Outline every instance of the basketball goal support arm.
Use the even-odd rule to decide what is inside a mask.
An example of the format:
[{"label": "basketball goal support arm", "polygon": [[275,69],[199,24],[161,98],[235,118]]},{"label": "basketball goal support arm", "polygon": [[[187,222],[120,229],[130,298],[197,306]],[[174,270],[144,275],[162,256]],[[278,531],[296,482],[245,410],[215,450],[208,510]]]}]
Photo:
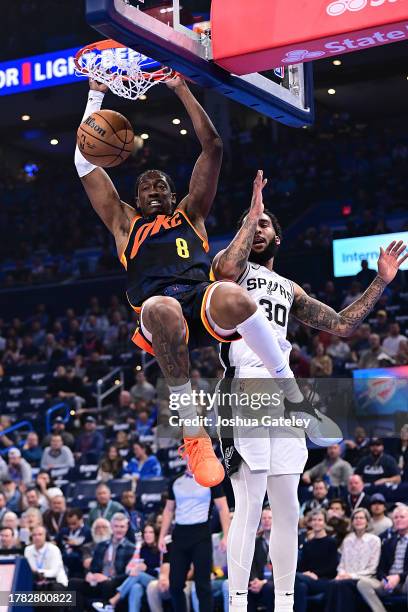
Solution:
[{"label": "basketball goal support arm", "polygon": [[216,194],[223,155],[223,143],[214,125],[209,117],[184,81],[180,80],[174,87],[171,81],[166,85],[173,89],[183,104],[192,122],[195,133],[200,143],[202,150],[195,164],[190,181],[188,196],[182,201],[181,205],[193,222],[203,220],[208,216]]}]

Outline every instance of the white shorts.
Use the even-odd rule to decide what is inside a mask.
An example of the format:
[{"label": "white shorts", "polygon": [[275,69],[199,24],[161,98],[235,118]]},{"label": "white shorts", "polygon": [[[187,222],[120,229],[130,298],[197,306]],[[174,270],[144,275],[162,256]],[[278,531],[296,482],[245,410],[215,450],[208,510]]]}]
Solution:
[{"label": "white shorts", "polygon": [[[267,370],[263,368],[240,368],[235,378],[231,379],[230,391],[232,398],[230,409],[230,415],[234,423],[233,428],[233,436],[225,438],[224,433],[219,430],[227,470],[230,476],[239,466],[239,458],[243,459],[252,471],[267,471],[268,475],[299,474],[303,473],[308,455],[304,430],[296,427],[275,424],[284,413],[283,403],[280,398],[277,408],[267,412],[273,423],[269,426],[260,424],[252,425],[247,422],[243,425],[235,424],[235,419],[238,415],[245,419],[248,414],[248,410],[243,411],[238,400],[238,407],[234,397],[252,396],[262,394],[267,391],[269,396],[272,392],[277,396],[281,394]],[[216,407],[217,416],[226,416],[228,409]],[[261,379],[269,379],[263,389]],[[216,388],[219,389],[222,382],[228,379],[223,379]]]}]

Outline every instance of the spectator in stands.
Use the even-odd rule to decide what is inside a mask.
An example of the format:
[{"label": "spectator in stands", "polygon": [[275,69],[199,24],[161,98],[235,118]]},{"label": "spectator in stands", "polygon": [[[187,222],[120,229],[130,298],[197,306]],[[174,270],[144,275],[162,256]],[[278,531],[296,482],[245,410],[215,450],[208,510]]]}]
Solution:
[{"label": "spectator in stands", "polygon": [[67,472],[69,468],[74,467],[75,463],[74,457],[69,447],[64,445],[61,435],[57,434],[52,434],[50,441],[50,445],[44,449],[43,455],[41,461],[41,470],[49,470],[61,468],[66,468]]},{"label": "spectator in stands", "polygon": [[380,336],[380,340],[387,335],[389,325],[387,312],[382,309],[377,311],[374,322],[372,324],[372,328],[373,332],[374,332]]},{"label": "spectator in stands", "polygon": [[146,376],[142,369],[136,372],[135,379],[135,385],[131,386],[130,392],[132,399],[135,401],[142,399],[146,401],[150,401],[154,399],[156,395],[156,391],[153,385],[146,380]]},{"label": "spectator in stands", "polygon": [[335,498],[330,501],[327,513],[327,518],[326,522],[332,536],[334,537],[338,548],[340,548],[343,541],[349,530],[350,522],[346,515],[347,505],[341,498]]},{"label": "spectator in stands", "polygon": [[133,443],[132,447],[134,456],[129,461],[125,469],[125,474],[134,479],[139,480],[137,479],[143,480],[155,477],[161,476],[161,466],[156,456],[152,452],[150,445],[140,442]]},{"label": "spectator in stands", "polygon": [[344,459],[350,463],[354,468],[361,458],[369,453],[369,439],[364,428],[360,426],[357,426],[354,432],[354,439],[349,439],[344,441],[346,449]]},{"label": "spectator in stands", "polygon": [[401,505],[395,509],[392,516],[395,530],[395,535],[383,543],[381,554],[376,577],[362,577],[357,584],[357,589],[372,611],[377,612],[386,612],[385,608],[381,602],[378,596],[387,595],[393,593],[397,594],[408,593],[408,506]]},{"label": "spectator in stands", "polygon": [[303,354],[300,347],[296,342],[292,346],[292,350],[290,354],[290,366],[296,378],[306,378],[310,376],[310,364],[308,360]]},{"label": "spectator in stands", "polygon": [[156,450],[172,448],[178,445],[181,440],[182,436],[181,428],[170,424],[169,419],[171,416],[168,406],[168,402],[165,400],[160,400],[158,416],[157,420],[158,424],[155,429],[154,438],[154,446]]},{"label": "spectator in stands", "polygon": [[360,508],[364,508],[368,510],[370,506],[370,500],[369,496],[365,493],[364,488],[364,482],[361,476],[357,474],[353,474],[349,477],[348,486],[348,490],[346,498],[347,508],[347,513],[349,517],[355,509]]},{"label": "spectator in stands", "polygon": [[45,470],[40,470],[36,477],[35,483],[37,489],[39,493],[41,507],[48,508],[49,506],[50,497],[49,493],[54,486],[53,480],[50,474]]},{"label": "spectator in stands", "polygon": [[48,388],[48,393],[53,397],[57,397],[61,400],[68,400],[73,402],[73,404],[76,408],[80,408],[84,404],[87,393],[83,382],[80,377],[76,375],[75,369],[71,366],[65,367],[60,365],[57,370],[57,376],[50,384]]},{"label": "spectator in stands", "polygon": [[4,492],[0,490],[0,526],[2,525],[2,521],[4,517],[8,510],[7,505],[6,506],[7,502],[6,496]]},{"label": "spectator in stands", "polygon": [[153,427],[156,421],[156,410],[151,415],[147,409],[145,410],[140,410],[138,417],[135,424],[135,427],[138,438],[153,438]]},{"label": "spectator in stands", "polygon": [[50,507],[43,515],[44,524],[47,530],[47,534],[51,540],[57,540],[62,529],[67,527],[67,511],[65,498],[60,491],[60,493],[53,496],[50,501]]},{"label": "spectator in stands", "polygon": [[375,493],[375,494],[371,496],[370,500],[371,526],[371,532],[378,536],[391,527],[392,527],[392,520],[385,514],[386,510],[386,501],[383,495],[379,493]]},{"label": "spectator in stands", "polygon": [[345,342],[338,336],[330,335],[330,343],[326,350],[327,355],[332,359],[335,372],[340,372],[343,370],[345,363],[351,359],[351,353],[349,345]]},{"label": "spectator in stands", "polygon": [[376,271],[368,267],[368,261],[364,259],[361,262],[361,271],[356,274],[356,280],[360,285],[363,290],[367,289],[376,276]]},{"label": "spectator in stands", "polygon": [[346,486],[349,478],[353,471],[351,465],[341,458],[341,449],[339,444],[335,444],[327,447],[327,456],[324,460],[303,473],[302,479],[305,484],[311,484],[311,482],[317,478],[321,479],[325,478],[330,485],[335,487]]},{"label": "spectator in stands", "polygon": [[65,352],[63,346],[57,342],[53,334],[49,333],[45,336],[45,341],[41,351],[40,360],[48,362],[50,367],[57,367],[64,361],[65,357]]},{"label": "spectator in stands", "polygon": [[395,459],[398,465],[403,483],[408,481],[408,424],[404,424],[401,429],[399,438],[393,440],[394,444],[391,450],[391,454]]},{"label": "spectator in stands", "polygon": [[1,432],[6,430],[12,426],[12,420],[9,416],[5,415],[0,415],[0,448],[7,448],[11,446],[14,446],[17,440],[15,432],[8,433],[7,435],[2,434]]},{"label": "spectator in stands", "polygon": [[369,323],[362,323],[357,329],[355,333],[350,340],[350,344],[351,346],[353,359],[357,362],[357,355],[361,352],[369,348],[369,337],[371,333],[371,327]]},{"label": "spectator in stands", "polygon": [[335,578],[338,561],[337,545],[335,540],[327,534],[326,515],[324,510],[314,510],[311,514],[311,522],[313,533],[313,538],[305,543],[301,551],[298,566],[298,572],[296,575],[296,582],[301,590],[302,594],[297,603],[296,608],[296,612],[306,612],[307,606],[307,596],[321,593],[326,594],[329,587],[329,580]]},{"label": "spectator in stands", "polygon": [[78,508],[71,508],[66,513],[66,520],[67,526],[60,528],[56,541],[62,553],[63,562],[68,572],[69,578],[77,577],[84,578],[82,547],[92,541],[92,536],[89,527],[84,524],[83,515],[82,511]]},{"label": "spectator in stands", "polygon": [[[134,612],[140,612],[143,594],[145,593],[148,586],[158,575],[157,569],[160,564],[160,552],[157,546],[157,536],[152,525],[148,524],[144,527],[143,536],[143,542],[140,551],[136,551],[134,556],[129,563],[127,569],[129,576],[117,589],[117,593],[109,601],[110,606],[115,608],[120,600],[128,596],[128,608]],[[105,612],[109,612],[113,609],[106,607],[101,609]]]},{"label": "spectator in stands", "polygon": [[44,448],[50,445],[52,435],[55,434],[62,436],[63,444],[73,450],[75,442],[74,436],[70,433],[66,431],[65,423],[63,417],[57,416],[52,423],[51,433],[45,436],[42,441],[42,445]]},{"label": "spectator in stands", "polygon": [[98,350],[92,350],[85,373],[85,381],[87,382],[96,383],[100,379],[104,378],[109,371],[109,370],[105,362],[102,361],[101,356],[101,352]]},{"label": "spectator in stands", "polygon": [[89,570],[92,560],[96,545],[102,542],[110,540],[112,533],[110,522],[103,518],[98,518],[93,522],[91,529],[91,541],[87,543],[84,543],[81,549],[83,559],[82,564],[85,570]]},{"label": "spectator in stands", "polygon": [[99,463],[99,466],[97,474],[97,480],[105,482],[115,478],[121,478],[123,471],[123,460],[120,456],[116,447],[113,443],[112,445],[109,445],[107,451],[101,459]]},{"label": "spectator in stands", "polygon": [[33,467],[39,467],[41,461],[42,453],[43,452],[39,442],[38,434],[36,432],[32,431],[27,434],[28,435],[22,448],[22,455],[25,460]]},{"label": "spectator in stands", "polygon": [[36,487],[33,486],[29,488],[28,487],[24,495],[24,506],[27,508],[34,508],[40,510],[40,512],[44,512],[48,507],[48,503],[43,499],[42,501],[40,498],[40,493]]},{"label": "spectator in stands", "polygon": [[382,438],[372,438],[369,444],[370,450],[370,454],[366,457],[360,460],[355,469],[355,474],[361,475],[365,483],[379,485],[390,483],[391,484],[399,484],[401,480],[398,467],[394,458],[389,455],[384,453],[384,446]]},{"label": "spectator in stands", "polygon": [[32,469],[30,465],[26,460],[22,458],[21,451],[15,447],[11,447],[8,452],[8,470],[6,476],[12,480],[17,483],[22,483],[26,485],[32,481]]},{"label": "spectator in stands", "polygon": [[126,458],[129,453],[129,434],[127,430],[121,429],[116,432],[114,443],[119,453],[122,458]]},{"label": "spectator in stands", "polygon": [[15,514],[20,514],[23,508],[23,499],[21,491],[21,484],[18,486],[16,482],[15,482],[9,478],[5,478],[7,479],[3,479],[2,489],[4,494],[6,498],[6,505],[9,511],[17,513]]},{"label": "spectator in stands", "polygon": [[403,364],[407,363],[408,351],[408,341],[407,337],[401,334],[400,326],[398,322],[392,322],[389,326],[389,331],[383,340],[382,345],[382,349],[398,363]]},{"label": "spectator in stands", "polygon": [[369,344],[370,348],[366,350],[362,351],[358,364],[358,367],[362,369],[367,369],[378,368],[380,365],[381,358],[384,352],[381,347],[381,339],[378,333],[371,333],[369,337]]},{"label": "spectator in stands", "polygon": [[341,305],[342,310],[343,309],[347,307],[352,303],[354,302],[362,296],[361,286],[359,282],[355,281],[353,281],[350,286],[348,292],[345,297]]},{"label": "spectator in stands", "polygon": [[126,578],[126,568],[134,553],[135,545],[125,538],[128,527],[128,518],[119,512],[115,512],[111,519],[112,538],[96,545],[89,571],[83,579],[74,578],[69,581],[69,590],[76,591],[77,596],[75,608],[70,608],[81,612],[86,608],[84,598],[101,599],[106,602],[113,596],[117,588]]},{"label": "spectator in stands", "polygon": [[7,511],[3,516],[2,527],[7,527],[12,529],[14,538],[19,545],[20,543],[20,536],[19,523],[19,519],[16,513],[11,511]]},{"label": "spectator in stands", "polygon": [[0,456],[0,481],[4,479],[2,478],[7,478],[8,466],[8,465],[1,455]]},{"label": "spectator in stands", "polygon": [[190,373],[190,377],[192,385],[193,390],[198,392],[202,391],[207,394],[210,390],[210,386],[209,382],[202,378],[200,372],[197,368],[193,368]]},{"label": "spectator in stands", "polygon": [[33,544],[26,547],[24,554],[32,570],[34,581],[34,589],[42,591],[57,591],[61,590],[68,585],[68,580],[64,568],[61,553],[59,549],[55,544],[46,541],[46,531],[44,527],[39,526],[33,532],[32,536]]},{"label": "spectator in stands", "polygon": [[136,510],[136,495],[134,491],[128,490],[123,492],[121,498],[121,502],[124,508],[123,512],[128,518],[130,527],[133,533],[138,533],[142,531],[144,521],[143,516],[140,512]]},{"label": "spectator in stands", "polygon": [[356,587],[358,580],[364,577],[375,577],[380,557],[381,542],[378,536],[368,533],[370,526],[370,516],[368,510],[362,508],[358,508],[353,511],[351,519],[351,526],[352,532],[345,539],[342,546],[340,562],[337,569],[337,576],[330,584],[328,593],[327,608],[331,612],[342,612],[346,610],[351,612],[358,609],[358,593]]},{"label": "spectator in stands", "polygon": [[110,521],[115,513],[123,513],[124,509],[120,503],[111,499],[112,495],[110,488],[105,483],[101,483],[96,488],[96,492],[95,492],[97,503],[95,507],[93,507],[88,516],[88,525],[92,526],[93,522],[98,518],[104,518]]},{"label": "spectator in stands", "polygon": [[39,353],[40,353],[38,347],[34,344],[33,339],[31,335],[25,335],[22,341],[22,344],[20,350],[20,355],[19,364],[28,364],[34,363],[38,361]]},{"label": "spectator in stands", "polygon": [[0,556],[6,556],[10,555],[13,556],[17,555],[21,555],[23,551],[23,547],[18,544],[12,529],[9,527],[0,527]]},{"label": "spectator in stands", "polygon": [[[31,535],[34,529],[39,526],[43,526],[43,516],[41,512],[38,508],[30,507],[22,513],[20,520],[20,540],[28,541],[25,543],[29,543],[31,539]],[[23,537],[22,533],[24,529],[28,529],[28,533]]]},{"label": "spectator in stands", "polygon": [[86,416],[84,424],[84,431],[76,438],[75,447],[75,456],[77,460],[83,458],[90,463],[97,463],[101,454],[103,451],[105,443],[105,438],[101,431],[97,431],[96,419],[91,416]]},{"label": "spectator in stands", "polygon": [[319,509],[327,509],[329,504],[328,493],[328,487],[324,480],[320,478],[316,478],[313,484],[313,495],[312,499],[307,500],[303,505],[301,509],[301,513],[303,516],[312,510]]},{"label": "spectator in stands", "polygon": [[325,348],[322,343],[318,343],[316,347],[315,355],[312,359],[310,363],[310,376],[315,378],[320,377],[331,377],[333,369],[333,364],[332,360],[325,352]]}]

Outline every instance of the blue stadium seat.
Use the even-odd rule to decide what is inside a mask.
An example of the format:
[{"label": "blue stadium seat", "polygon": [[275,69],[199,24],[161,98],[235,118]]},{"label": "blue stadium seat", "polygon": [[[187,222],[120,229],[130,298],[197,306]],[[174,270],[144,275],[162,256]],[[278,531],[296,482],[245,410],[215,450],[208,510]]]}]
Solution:
[{"label": "blue stadium seat", "polygon": [[137,500],[136,505],[137,509],[144,513],[156,512],[160,511],[163,494],[167,491],[168,485],[168,479],[160,477],[146,480],[139,480],[137,484],[136,493]]},{"label": "blue stadium seat", "polygon": [[83,465],[76,465],[75,467],[71,468],[67,476],[67,477],[71,482],[74,481],[76,482],[80,480],[96,480],[97,473],[98,469],[98,464],[85,464]]},{"label": "blue stadium seat", "polygon": [[129,479],[113,479],[107,483],[112,492],[112,496],[119,499],[124,491],[129,491],[132,487],[132,481]]},{"label": "blue stadium seat", "polygon": [[186,461],[179,456],[178,452],[178,448],[176,445],[175,447],[164,449],[159,449],[156,454],[157,457],[162,466],[162,469],[164,476],[170,479],[174,478],[185,469]]}]

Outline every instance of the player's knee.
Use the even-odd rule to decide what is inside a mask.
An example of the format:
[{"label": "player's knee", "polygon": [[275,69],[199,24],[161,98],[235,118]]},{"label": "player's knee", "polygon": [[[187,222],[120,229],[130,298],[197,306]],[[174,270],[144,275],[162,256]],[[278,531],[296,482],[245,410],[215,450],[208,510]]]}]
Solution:
[{"label": "player's knee", "polygon": [[225,294],[224,305],[224,310],[229,314],[233,321],[234,325],[237,325],[245,320],[255,312],[257,308],[255,303],[247,293],[247,292],[238,286],[234,286]]},{"label": "player's knee", "polygon": [[158,326],[164,326],[167,330],[172,331],[177,328],[182,328],[183,318],[182,310],[179,303],[173,298],[162,296],[155,296],[146,301],[143,310],[143,320],[148,329],[153,332]]}]

